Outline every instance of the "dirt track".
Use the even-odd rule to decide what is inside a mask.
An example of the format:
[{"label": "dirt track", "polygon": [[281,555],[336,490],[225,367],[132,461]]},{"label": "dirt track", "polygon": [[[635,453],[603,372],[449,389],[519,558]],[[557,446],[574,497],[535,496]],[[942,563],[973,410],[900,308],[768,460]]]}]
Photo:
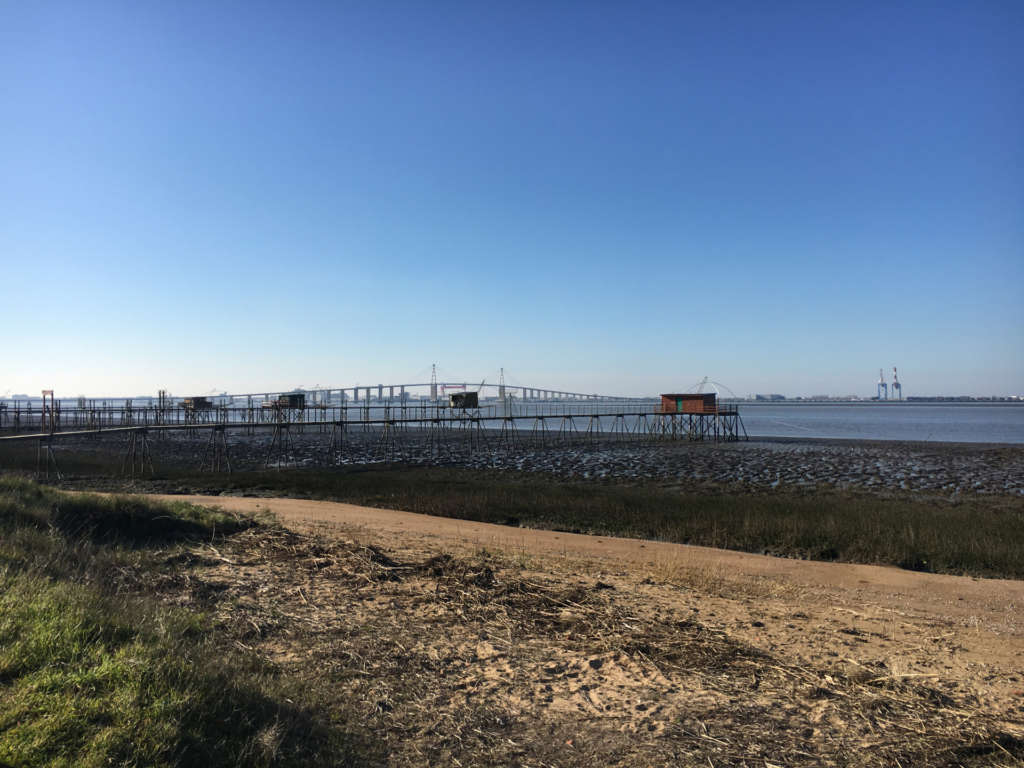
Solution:
[{"label": "dirt track", "polygon": [[671,543],[596,536],[497,525],[334,502],[218,496],[162,496],[170,500],[183,500],[247,513],[267,508],[285,523],[301,525],[329,524],[360,527],[389,542],[393,549],[462,550],[479,547],[570,559],[588,559],[596,570],[623,570],[648,576],[651,569],[695,568],[728,574],[729,580],[768,579],[782,585],[804,589],[834,590],[864,603],[876,602],[886,609],[931,613],[968,621],[972,628],[980,624],[997,630],[1001,636],[1024,637],[1024,582],[918,573],[893,567],[805,561]]},{"label": "dirt track", "polygon": [[331,502],[238,497],[166,496],[236,511],[268,510],[290,527],[353,537],[399,555],[465,554],[485,549],[520,557],[533,570],[554,578],[591,577],[633,592],[638,602],[669,606],[699,614],[700,619],[759,649],[816,665],[829,658],[876,669],[901,678],[949,679],[974,690],[985,705],[1024,724],[1024,582],[926,574],[889,567],[801,561],[676,544],[516,528]]}]

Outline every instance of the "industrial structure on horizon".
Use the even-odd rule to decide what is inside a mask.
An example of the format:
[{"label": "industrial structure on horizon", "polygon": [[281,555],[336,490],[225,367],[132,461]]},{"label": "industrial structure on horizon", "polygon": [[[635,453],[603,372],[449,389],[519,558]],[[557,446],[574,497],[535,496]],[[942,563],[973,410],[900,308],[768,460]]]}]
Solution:
[{"label": "industrial structure on horizon", "polygon": [[883,369],[879,368],[879,379],[877,383],[877,396],[871,399],[880,400],[903,400],[902,389],[901,384],[898,379],[897,369],[894,365],[893,370],[893,377],[890,390],[890,385],[885,381]]}]

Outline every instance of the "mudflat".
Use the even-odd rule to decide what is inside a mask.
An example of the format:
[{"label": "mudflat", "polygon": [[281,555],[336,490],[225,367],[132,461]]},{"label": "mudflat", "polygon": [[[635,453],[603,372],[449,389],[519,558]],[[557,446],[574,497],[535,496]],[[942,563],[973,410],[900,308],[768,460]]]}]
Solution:
[{"label": "mudflat", "polygon": [[[534,472],[570,479],[707,486],[728,485],[757,491],[775,488],[809,490],[826,488],[857,489],[874,493],[921,492],[955,498],[993,495],[1024,499],[1024,444],[943,443],[800,438],[759,438],[738,442],[645,441],[583,438],[545,444],[535,439],[511,446],[491,432],[484,447],[456,433],[441,447],[430,441],[427,429],[396,436],[393,446],[384,445],[379,432],[352,432],[346,436],[344,451],[328,452],[329,434],[310,429],[290,435],[288,449],[279,455],[270,450],[274,439],[268,430],[250,436],[232,432],[226,437],[231,463],[235,471],[257,471],[267,465],[300,468],[373,465],[383,463]],[[153,450],[162,472],[197,471],[203,464],[208,435],[165,434]],[[86,438],[67,437],[56,443],[59,460],[88,459],[83,474],[95,475],[97,468],[122,451],[120,435],[104,435]],[[10,466],[34,469],[37,459],[34,442],[0,451]]]}]

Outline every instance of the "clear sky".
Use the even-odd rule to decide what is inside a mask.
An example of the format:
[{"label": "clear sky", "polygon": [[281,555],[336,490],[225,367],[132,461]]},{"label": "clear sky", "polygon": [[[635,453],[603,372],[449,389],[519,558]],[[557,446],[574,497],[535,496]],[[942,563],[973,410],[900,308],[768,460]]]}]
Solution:
[{"label": "clear sky", "polygon": [[0,396],[54,387],[58,396],[236,392],[425,380],[432,362],[451,378],[494,379],[500,366],[516,384],[633,395],[679,390],[707,375],[738,393],[873,394],[879,368],[899,367],[905,394],[1018,394],[1024,385],[1024,2],[507,2],[0,2]]}]

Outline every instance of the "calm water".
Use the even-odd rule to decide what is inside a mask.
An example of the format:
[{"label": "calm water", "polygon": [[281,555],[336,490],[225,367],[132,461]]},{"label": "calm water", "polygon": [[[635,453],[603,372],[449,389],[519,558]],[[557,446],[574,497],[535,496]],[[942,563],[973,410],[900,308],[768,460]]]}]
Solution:
[{"label": "calm water", "polygon": [[[750,437],[802,437],[951,442],[1024,443],[1024,404],[942,404],[840,403],[807,405],[803,404],[769,404],[739,403],[740,416]],[[631,410],[637,407],[633,403],[612,407],[608,410]],[[546,411],[544,406],[527,407],[516,412]],[[602,420],[604,429],[610,428],[611,420]],[[656,407],[653,400],[646,407]]]},{"label": "calm water", "polygon": [[[739,403],[740,416],[750,437],[804,437],[949,442],[1024,443],[1024,404],[869,404],[767,404]],[[559,407],[573,410],[574,406],[527,405],[516,409],[516,413],[556,412]],[[655,402],[651,401],[645,405],[625,404],[605,406],[606,410],[632,410],[655,407]],[[611,429],[611,419],[602,419],[602,428]],[[587,408],[578,407],[582,414]],[[585,427],[585,420],[577,423]]]},{"label": "calm water", "polygon": [[885,404],[762,405],[746,404],[739,408],[749,436],[812,437],[922,441],[1024,443],[1024,405],[970,404]]}]

